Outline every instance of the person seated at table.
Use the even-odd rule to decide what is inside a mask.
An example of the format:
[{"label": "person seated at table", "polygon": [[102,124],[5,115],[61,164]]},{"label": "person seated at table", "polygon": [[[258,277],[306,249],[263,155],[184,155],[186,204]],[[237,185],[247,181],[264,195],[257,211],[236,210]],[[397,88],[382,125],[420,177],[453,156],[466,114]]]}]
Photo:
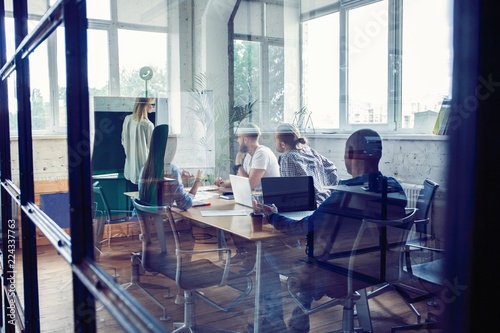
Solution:
[{"label": "person seated at table", "polygon": [[[147,160],[141,171],[139,178],[139,200],[155,205],[167,205],[171,206],[175,203],[178,208],[182,210],[187,210],[192,206],[192,202],[196,194],[203,177],[203,170],[198,170],[196,174],[196,179],[189,192],[186,192],[182,183],[182,174],[175,164],[171,163],[173,156],[167,157],[167,163],[165,163],[165,153],[167,145],[168,129],[168,125],[159,125],[154,128],[151,141],[151,145]],[[165,177],[171,180],[165,181]]]},{"label": "person seated at table", "polygon": [[[167,163],[165,165],[165,153],[167,145],[168,133],[168,125],[163,124],[155,127],[153,131],[148,157],[143,168],[140,173],[139,180],[139,200],[152,205],[163,206],[171,206],[175,203],[178,208],[182,210],[188,210],[192,205],[192,201],[203,176],[203,172],[198,170],[195,181],[189,192],[186,192],[182,184],[181,173],[177,167],[171,161],[173,158],[174,153],[166,159]],[[187,245],[183,246],[187,249],[193,249],[194,243],[190,222],[184,219],[180,219],[175,221],[180,233],[180,240]],[[183,290],[179,290],[175,300],[175,304],[184,304]],[[165,177],[170,178],[170,180],[165,181]]]},{"label": "person seated at table", "polygon": [[[304,251],[291,248],[279,248],[267,247],[262,263],[262,288],[261,292],[264,311],[264,320],[262,324],[262,332],[283,332],[283,312],[281,298],[281,287],[278,273],[287,274],[281,271],[285,262],[289,265],[286,269],[295,270],[306,276],[310,266],[303,263],[300,259],[305,257]],[[347,139],[345,149],[345,167],[352,178],[339,183],[344,185],[361,186],[365,184],[373,191],[381,191],[380,181],[383,177],[378,167],[382,154],[382,148],[381,139],[377,132],[370,129],[363,129],[355,132]],[[321,230],[321,228],[330,228],[337,224],[342,222],[338,215],[342,210],[342,202],[345,192],[333,190],[330,195],[317,209],[313,214],[300,220],[293,220],[280,215],[276,206],[258,205],[254,202],[254,210],[259,210],[264,213],[269,223],[278,230],[288,235],[307,235],[309,223],[314,224],[314,230]],[[313,300],[321,298],[327,291],[328,287],[335,288],[335,281],[332,281],[327,271],[322,275],[319,268],[313,274],[309,274],[309,278],[304,278],[305,283],[300,288],[299,297],[303,305],[307,308],[311,307]],[[387,204],[395,207],[387,219],[404,217],[407,202],[405,192],[396,179],[388,177],[388,187],[397,194],[397,199],[389,199]],[[309,316],[305,315],[298,306],[293,312],[288,327],[289,332],[308,332],[310,327]],[[366,213],[367,217],[381,218],[381,213],[375,212]],[[325,251],[316,246],[315,253]],[[249,330],[253,329],[250,324]]]},{"label": "person seated at table", "polygon": [[[277,158],[270,148],[259,143],[261,132],[259,127],[252,123],[241,125],[237,131],[239,150],[235,158],[235,171],[238,176],[249,178],[250,186],[252,190],[261,190],[261,179],[264,177],[280,177],[279,167]],[[231,263],[237,265],[242,265],[242,272],[249,272],[253,269],[255,261],[255,247],[254,243],[236,235],[232,235],[233,242],[236,248],[236,255],[231,258]],[[214,184],[220,187],[231,187],[230,179],[223,180],[219,177],[215,180]]]},{"label": "person seated at table", "polygon": [[316,202],[319,205],[329,196],[330,192],[326,187],[338,184],[337,168],[335,164],[320,154],[314,149],[308,146],[306,138],[302,137],[297,127],[292,124],[285,123],[278,126],[275,133],[275,148],[278,153],[282,153],[279,160],[281,177],[304,176],[313,176]]},{"label": "person seated at table", "polygon": [[[277,158],[270,148],[259,143],[259,139],[261,135],[261,131],[259,127],[252,123],[247,123],[239,127],[236,133],[239,150],[234,160],[235,164],[234,168],[236,175],[249,178],[250,185],[252,190],[261,190],[261,179],[264,177],[280,177],[279,166]],[[215,178],[214,184],[220,187],[231,187],[230,179]]]}]

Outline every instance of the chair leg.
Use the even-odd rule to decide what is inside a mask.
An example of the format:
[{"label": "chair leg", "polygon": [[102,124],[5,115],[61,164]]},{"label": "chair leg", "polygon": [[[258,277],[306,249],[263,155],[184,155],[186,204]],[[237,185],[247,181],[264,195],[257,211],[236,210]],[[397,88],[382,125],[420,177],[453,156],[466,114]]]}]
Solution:
[{"label": "chair leg", "polygon": [[195,306],[194,301],[196,297],[193,291],[189,291],[185,290],[184,293],[185,300],[184,307],[184,323],[174,322],[174,330],[172,333],[186,332],[215,333],[237,333],[235,332],[221,329],[205,326],[200,325],[196,325],[195,318]]},{"label": "chair leg", "polygon": [[401,297],[406,304],[415,315],[416,317],[416,322],[419,323],[421,322],[421,315],[420,313],[411,302],[408,301],[408,297],[406,297],[406,294],[403,288],[389,283],[385,283],[376,289],[368,293],[368,299],[370,299],[379,295],[389,290],[393,290],[397,292]]},{"label": "chair leg", "polygon": [[[167,321],[171,319],[166,313],[166,308],[157,300],[142,287],[140,283],[140,254],[134,252],[131,257],[131,282],[122,285],[123,289],[126,290],[130,289],[131,287],[135,287],[143,294],[155,304],[163,310],[163,314],[159,319],[163,321]],[[169,294],[169,289],[168,292]]]},{"label": "chair leg", "polygon": [[360,295],[360,299],[355,302],[359,325],[364,331],[371,332],[373,331],[372,327],[371,318],[368,302],[367,293],[365,289],[364,289],[357,291]]},{"label": "chair leg", "polygon": [[[359,300],[354,301],[354,299],[350,298],[344,301],[343,311],[342,328],[341,330],[334,331],[328,333],[343,333],[366,332],[372,332],[371,317],[369,312],[368,301],[367,295],[364,289],[357,292],[361,295],[360,296]],[[358,315],[358,319],[360,327],[354,327],[354,307],[355,303]]]},{"label": "chair leg", "polygon": [[428,313],[428,317],[424,323],[411,324],[407,325],[396,326],[391,328],[391,333],[394,333],[398,331],[419,330],[424,330],[424,329],[428,330],[433,329],[439,329],[443,328],[443,327],[442,323],[438,321],[437,316],[431,313]]}]

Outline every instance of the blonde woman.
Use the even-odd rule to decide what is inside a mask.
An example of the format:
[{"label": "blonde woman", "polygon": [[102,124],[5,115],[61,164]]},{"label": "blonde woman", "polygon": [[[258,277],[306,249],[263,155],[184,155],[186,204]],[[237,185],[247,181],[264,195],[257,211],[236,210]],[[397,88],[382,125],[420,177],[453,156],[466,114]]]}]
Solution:
[{"label": "blonde woman", "polygon": [[124,177],[129,181],[129,190],[136,190],[140,172],[146,161],[149,152],[149,148],[154,125],[148,118],[148,114],[154,111],[155,103],[155,98],[137,97],[134,104],[133,113],[125,117],[123,124],[121,140],[125,153]]}]

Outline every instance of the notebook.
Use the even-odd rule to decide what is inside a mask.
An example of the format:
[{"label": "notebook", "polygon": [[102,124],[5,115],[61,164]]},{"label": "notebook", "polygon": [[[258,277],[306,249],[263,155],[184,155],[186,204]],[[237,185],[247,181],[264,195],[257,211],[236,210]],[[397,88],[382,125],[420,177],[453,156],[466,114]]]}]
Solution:
[{"label": "notebook", "polygon": [[233,175],[229,175],[235,202],[242,205],[249,207],[253,207],[252,200],[252,193],[248,177],[244,177]]},{"label": "notebook", "polygon": [[278,208],[278,212],[282,215],[294,219],[301,219],[312,214],[316,208],[314,185],[312,176],[299,176],[295,177],[265,177],[261,179],[264,204],[273,204]]}]

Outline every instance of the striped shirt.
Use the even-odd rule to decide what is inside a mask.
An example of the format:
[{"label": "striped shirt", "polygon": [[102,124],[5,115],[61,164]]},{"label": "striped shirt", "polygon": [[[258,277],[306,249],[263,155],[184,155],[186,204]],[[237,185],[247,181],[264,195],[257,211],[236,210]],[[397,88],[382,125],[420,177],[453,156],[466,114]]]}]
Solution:
[{"label": "striped shirt", "polygon": [[325,157],[321,155],[311,147],[304,145],[302,149],[292,149],[281,156],[280,161],[280,172],[282,177],[299,176],[312,176],[314,181],[315,193],[317,205],[321,203],[329,196],[330,192],[325,186],[332,186],[338,184],[337,173],[337,169],[334,163],[329,160]]}]

